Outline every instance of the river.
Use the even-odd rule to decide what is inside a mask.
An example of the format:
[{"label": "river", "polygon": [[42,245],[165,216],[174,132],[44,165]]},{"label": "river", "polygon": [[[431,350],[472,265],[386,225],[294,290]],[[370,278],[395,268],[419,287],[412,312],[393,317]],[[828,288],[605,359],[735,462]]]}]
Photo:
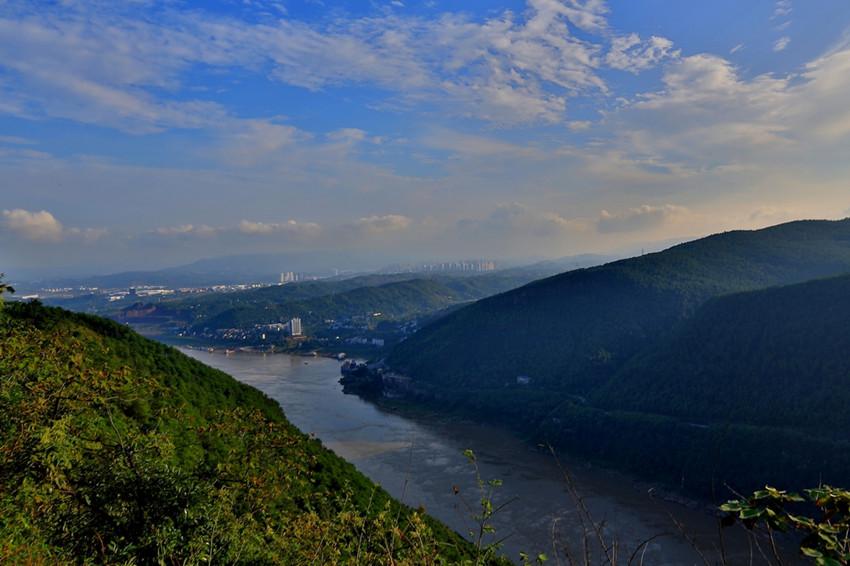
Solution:
[{"label": "river", "polygon": [[[258,389],[279,402],[291,422],[304,432],[316,436],[323,444],[348,461],[398,499],[413,507],[423,506],[428,513],[465,535],[473,525],[467,505],[477,503],[473,469],[462,453],[467,447],[475,452],[482,478],[504,481],[494,497],[496,504],[511,501],[495,516],[496,538],[506,537],[501,552],[516,561],[521,550],[533,555],[542,551],[550,556],[550,564],[558,564],[553,555],[553,542],[557,542],[561,557],[565,540],[576,555],[580,553],[582,534],[580,514],[562,473],[567,469],[594,520],[605,523],[603,534],[606,541],[618,541],[619,564],[626,564],[641,542],[662,534],[641,548],[633,563],[659,566],[705,564],[674,523],[678,521],[689,535],[696,537],[711,563],[717,558],[713,548],[718,539],[717,520],[706,512],[652,497],[650,490],[625,475],[591,466],[580,460],[560,457],[560,465],[552,455],[531,446],[507,430],[430,413],[400,414],[382,409],[354,395],[345,395],[339,383],[339,363],[330,359],[244,353],[230,354],[183,348],[183,352]],[[749,547],[743,535],[726,538],[733,564],[746,564]]]}]

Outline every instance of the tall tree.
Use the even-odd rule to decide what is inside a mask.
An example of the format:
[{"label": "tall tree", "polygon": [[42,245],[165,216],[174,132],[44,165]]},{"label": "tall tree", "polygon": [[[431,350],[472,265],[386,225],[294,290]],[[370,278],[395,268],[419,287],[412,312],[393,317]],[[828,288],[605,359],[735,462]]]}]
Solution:
[{"label": "tall tree", "polygon": [[13,293],[15,292],[14,288],[7,284],[3,282],[4,275],[6,274],[0,273],[0,304],[3,300],[3,295],[6,293]]}]

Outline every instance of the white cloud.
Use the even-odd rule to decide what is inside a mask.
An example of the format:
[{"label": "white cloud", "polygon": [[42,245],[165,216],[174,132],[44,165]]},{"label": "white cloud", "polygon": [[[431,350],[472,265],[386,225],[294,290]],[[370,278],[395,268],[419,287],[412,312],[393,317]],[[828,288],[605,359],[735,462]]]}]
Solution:
[{"label": "white cloud", "polygon": [[567,123],[567,127],[572,131],[577,132],[588,130],[593,124],[591,121],[583,120],[575,120]]},{"label": "white cloud", "polygon": [[367,140],[368,138],[368,133],[362,129],[354,128],[344,128],[342,129],[336,130],[327,134],[327,138],[333,141],[345,143],[351,143],[351,144]]},{"label": "white cloud", "polygon": [[797,111],[790,105],[796,97],[791,78],[762,75],[747,80],[741,77],[738,69],[728,60],[714,55],[700,54],[681,58],[667,66],[664,73],[662,90],[638,96],[634,102],[608,116],[608,127],[617,134],[619,151],[629,160],[650,164],[654,169],[658,165],[687,174],[745,162],[751,163],[757,154],[790,146],[798,132],[798,126],[789,115]]},{"label": "white cloud", "polygon": [[786,36],[783,36],[776,41],[773,46],[773,52],[779,52],[783,51],[787,48],[791,41],[790,37]]},{"label": "white cloud", "polygon": [[774,225],[791,220],[796,216],[793,212],[785,209],[769,206],[765,206],[757,209],[752,212],[749,217],[749,221],[758,227]]},{"label": "white cloud", "polygon": [[390,232],[397,232],[407,230],[411,225],[413,221],[410,217],[398,214],[387,214],[385,215],[376,215],[360,218],[352,225],[356,230],[364,234],[373,235],[384,234]]},{"label": "white cloud", "polygon": [[496,138],[463,133],[443,128],[434,128],[421,140],[424,146],[435,149],[448,151],[458,156],[491,157],[542,157],[542,152],[534,147],[507,142]]},{"label": "white cloud", "polygon": [[793,11],[792,2],[791,0],[777,0],[775,4],[773,15],[773,19],[779,18],[783,18],[790,15]]},{"label": "white cloud", "polygon": [[[61,3],[56,9],[26,7],[15,1],[19,18],[0,20],[0,61],[17,79],[17,86],[7,84],[0,101],[26,100],[29,113],[58,116],[145,133],[171,127],[184,128],[213,127],[227,115],[222,108],[205,100],[162,100],[162,93],[181,89],[184,73],[197,64],[217,68],[239,67],[261,73],[285,83],[315,90],[346,84],[370,84],[401,96],[395,99],[401,104],[437,103],[450,112],[507,125],[531,122],[561,122],[568,98],[584,92],[607,92],[607,88],[598,71],[604,62],[601,56],[608,32],[606,3],[601,0],[529,0],[521,18],[506,10],[481,21],[448,12],[434,19],[388,14],[309,25],[292,19],[236,20],[199,11],[179,11],[163,6],[155,22],[120,4]],[[637,45],[619,43],[608,57],[614,64],[638,70],[652,66],[669,54],[672,45],[666,39],[654,37]],[[597,42],[575,36],[575,29],[598,37]]]},{"label": "white cloud", "polygon": [[51,213],[45,210],[37,211],[30,211],[18,208],[10,210],[3,210],[0,219],[0,230],[5,231],[27,241],[39,243],[58,243],[64,240],[69,240],[79,243],[93,243],[107,235],[107,230],[103,228],[79,228],[75,227],[67,228]]},{"label": "white cloud", "polygon": [[154,231],[157,235],[167,237],[184,237],[191,236],[210,237],[217,234],[219,230],[208,225],[204,224],[198,225],[186,224],[175,226],[158,228]]},{"label": "white cloud", "polygon": [[673,48],[673,42],[664,37],[652,36],[647,40],[642,41],[638,35],[634,33],[627,36],[617,37],[613,39],[610,50],[606,56],[606,62],[610,67],[637,73],[656,66],[667,58],[676,58],[680,55],[680,51]]},{"label": "white cloud", "polygon": [[704,161],[709,154],[726,163],[753,157],[755,152],[766,152],[784,148],[800,147],[803,142],[811,144],[804,148],[817,151],[817,144],[829,143],[850,134],[850,112],[845,101],[850,94],[850,47],[829,53],[807,64],[801,74],[783,76],[761,75],[745,80],[733,64],[722,58],[705,54],[686,57],[668,67],[664,76],[665,89],[641,97],[620,115],[628,117],[633,129],[626,128],[633,139],[644,145],[643,151],[661,151],[689,155]]},{"label": "white cloud", "polygon": [[64,231],[63,225],[49,212],[44,210],[36,212],[32,212],[22,209],[15,209],[11,210],[2,210],[3,228],[25,239],[37,242],[58,242],[62,240]]},{"label": "white cloud", "polygon": [[648,230],[658,228],[676,217],[680,217],[687,214],[688,210],[683,207],[672,205],[657,206],[643,205],[642,206],[630,209],[620,213],[611,213],[605,210],[601,211],[597,224],[598,231],[604,233],[631,232]]},{"label": "white cloud", "polygon": [[257,119],[245,120],[230,119],[218,124],[216,134],[218,141],[218,153],[223,159],[232,164],[244,166],[252,166],[267,159],[277,157],[282,150],[292,149],[297,143],[309,141],[310,136],[294,127],[271,120],[261,120]]},{"label": "white cloud", "polygon": [[66,232],[69,236],[78,238],[87,243],[93,243],[107,236],[109,232],[106,228],[76,228],[74,227],[67,230]]},{"label": "white cloud", "polygon": [[242,220],[239,224],[238,231],[247,235],[285,235],[301,237],[312,237],[318,235],[321,231],[321,225],[310,222],[305,223],[294,220],[290,220],[282,223],[271,223]]},{"label": "white cloud", "polygon": [[464,233],[489,236],[512,236],[520,238],[532,237],[537,238],[551,238],[560,236],[570,232],[581,231],[586,228],[586,223],[581,219],[571,219],[552,211],[541,211],[517,202],[500,204],[490,215],[482,219],[463,219],[459,221],[458,228]]}]

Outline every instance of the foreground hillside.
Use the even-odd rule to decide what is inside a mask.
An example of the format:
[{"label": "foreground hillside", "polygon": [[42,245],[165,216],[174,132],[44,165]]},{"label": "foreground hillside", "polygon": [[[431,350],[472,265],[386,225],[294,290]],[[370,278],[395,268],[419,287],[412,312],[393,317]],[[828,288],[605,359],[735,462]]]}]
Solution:
[{"label": "foreground hillside", "polygon": [[850,220],[795,222],[763,230],[730,232],[679,245],[663,252],[641,256],[596,267],[568,272],[483,300],[455,312],[417,333],[394,350],[389,359],[392,366],[413,377],[423,384],[459,388],[500,387],[514,382],[518,375],[529,375],[539,387],[582,393],[614,373],[643,348],[667,332],[709,298],[722,294],[794,283],[850,271]]},{"label": "foreground hillside", "polygon": [[294,564],[347,562],[412,564],[456,562],[473,555],[469,545],[436,521],[400,506],[356,470],[290,425],[277,405],[262,394],[165,346],[146,340],[111,321],[20,302],[0,308],[0,563],[137,563],[188,564],[207,563]]}]

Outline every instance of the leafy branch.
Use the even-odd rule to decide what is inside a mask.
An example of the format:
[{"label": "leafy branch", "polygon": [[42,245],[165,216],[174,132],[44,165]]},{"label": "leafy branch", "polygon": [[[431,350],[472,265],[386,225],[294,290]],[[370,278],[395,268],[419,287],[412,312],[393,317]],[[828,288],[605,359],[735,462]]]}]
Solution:
[{"label": "leafy branch", "polygon": [[727,514],[723,521],[725,527],[739,522],[752,531],[761,527],[767,531],[776,564],[783,564],[776,549],[774,532],[795,532],[804,536],[799,548],[803,555],[811,559],[819,566],[838,566],[850,564],[850,491],[826,485],[817,488],[805,490],[803,495],[784,491],[768,486],[749,497],[730,501],[719,508]]}]

